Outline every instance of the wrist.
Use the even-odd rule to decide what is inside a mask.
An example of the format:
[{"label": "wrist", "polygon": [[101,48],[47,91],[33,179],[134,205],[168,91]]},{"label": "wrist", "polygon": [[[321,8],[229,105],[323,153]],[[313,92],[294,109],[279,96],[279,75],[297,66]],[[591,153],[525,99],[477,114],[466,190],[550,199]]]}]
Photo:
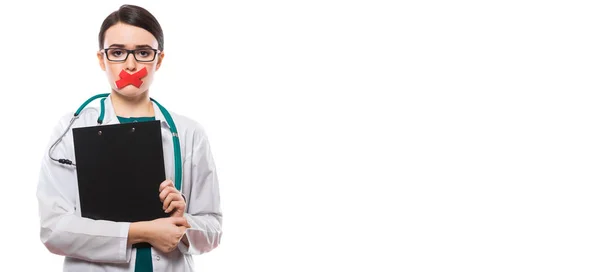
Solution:
[{"label": "wrist", "polygon": [[148,230],[146,222],[134,222],[129,225],[128,239],[128,245],[145,242],[149,242],[148,239],[149,235],[148,234]]}]

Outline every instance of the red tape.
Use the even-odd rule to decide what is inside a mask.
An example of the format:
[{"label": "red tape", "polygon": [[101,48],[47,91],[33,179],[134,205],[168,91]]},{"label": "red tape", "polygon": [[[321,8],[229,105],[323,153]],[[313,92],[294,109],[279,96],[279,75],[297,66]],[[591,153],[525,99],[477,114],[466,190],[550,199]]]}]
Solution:
[{"label": "red tape", "polygon": [[142,85],[143,81],[140,79],[147,75],[147,71],[145,66],[144,68],[136,72],[137,73],[130,74],[124,70],[121,71],[119,75],[120,79],[115,82],[118,89],[120,89],[130,84],[134,85],[138,88]]}]

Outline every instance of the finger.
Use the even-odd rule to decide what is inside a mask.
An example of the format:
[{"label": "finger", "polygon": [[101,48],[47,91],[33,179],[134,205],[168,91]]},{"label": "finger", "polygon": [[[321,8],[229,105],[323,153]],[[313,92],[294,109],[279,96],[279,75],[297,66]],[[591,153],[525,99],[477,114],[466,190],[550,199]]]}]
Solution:
[{"label": "finger", "polygon": [[173,187],[167,187],[162,191],[160,192],[159,196],[160,200],[164,202],[165,199],[168,194],[173,193],[180,193]]},{"label": "finger", "polygon": [[180,226],[191,227],[188,222],[186,218],[184,217],[170,217],[172,221],[175,225]]},{"label": "finger", "polygon": [[175,210],[176,209],[180,209],[181,207],[180,201],[171,201],[171,202],[166,210],[165,208],[165,213],[169,213]]},{"label": "finger", "polygon": [[169,193],[163,202],[163,211],[164,209],[165,211],[172,201],[184,201],[180,193],[176,192],[176,193]]},{"label": "finger", "polygon": [[170,204],[173,199],[174,199],[175,196],[176,195],[171,193],[170,195],[169,193],[163,202],[163,210],[166,210],[167,208]]},{"label": "finger", "polygon": [[188,222],[186,218],[184,217],[176,217],[177,221],[176,219],[176,225],[186,227],[191,227]]},{"label": "finger", "polygon": [[169,186],[169,184],[170,184],[174,183],[171,181],[173,180],[167,179],[162,182],[161,183],[159,187],[159,189]]},{"label": "finger", "polygon": [[169,213],[176,209],[179,209],[184,210],[185,208],[185,202],[181,201],[171,201],[170,205],[169,206],[165,211],[165,213]]},{"label": "finger", "polygon": [[164,181],[160,184],[159,188],[159,192],[163,190],[165,188],[170,186],[174,187],[174,185],[172,181],[168,179]]}]

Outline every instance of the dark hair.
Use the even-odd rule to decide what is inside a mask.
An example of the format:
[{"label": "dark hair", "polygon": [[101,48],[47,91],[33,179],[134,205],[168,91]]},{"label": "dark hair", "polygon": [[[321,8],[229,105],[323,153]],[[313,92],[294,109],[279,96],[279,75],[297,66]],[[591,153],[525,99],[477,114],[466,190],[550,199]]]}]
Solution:
[{"label": "dark hair", "polygon": [[158,40],[158,48],[161,52],[164,47],[164,38],[162,29],[156,18],[148,11],[141,7],[133,5],[122,5],[118,10],[113,12],[105,18],[101,26],[98,38],[99,44],[99,48],[102,49],[103,47],[106,30],[119,22],[145,29],[153,35]]}]

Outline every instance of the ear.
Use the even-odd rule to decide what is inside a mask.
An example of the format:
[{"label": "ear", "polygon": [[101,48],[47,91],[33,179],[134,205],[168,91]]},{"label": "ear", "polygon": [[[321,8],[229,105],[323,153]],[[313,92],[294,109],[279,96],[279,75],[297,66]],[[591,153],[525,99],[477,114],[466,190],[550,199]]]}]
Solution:
[{"label": "ear", "polygon": [[98,51],[97,54],[98,59],[99,63],[100,66],[103,71],[106,71],[106,69],[104,61],[104,54],[100,51]]},{"label": "ear", "polygon": [[158,59],[157,64],[155,70],[155,71],[159,71],[158,70],[160,67],[162,63],[162,61],[164,57],[164,52],[161,51],[159,55],[158,54]]}]

